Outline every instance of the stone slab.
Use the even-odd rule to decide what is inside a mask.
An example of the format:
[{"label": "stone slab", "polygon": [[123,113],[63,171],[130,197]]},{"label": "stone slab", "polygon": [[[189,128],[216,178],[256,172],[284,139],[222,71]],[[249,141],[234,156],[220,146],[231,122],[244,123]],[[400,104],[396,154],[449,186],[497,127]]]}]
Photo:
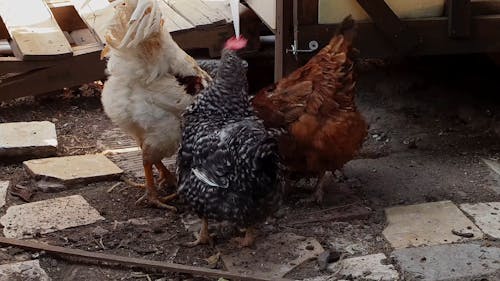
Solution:
[{"label": "stone slab", "polygon": [[340,278],[345,277],[346,279],[353,278],[357,281],[357,278],[362,278],[362,280],[389,281],[394,281],[399,280],[399,274],[392,264],[384,264],[384,260],[388,258],[382,253],[346,259],[330,265],[327,270],[336,273],[336,277]]},{"label": "stone slab", "polygon": [[54,124],[48,121],[42,121],[40,122],[25,122],[3,123],[0,124],[0,157],[12,158],[29,159],[47,157],[56,155],[58,146],[56,130]]},{"label": "stone slab", "polygon": [[219,249],[223,261],[227,270],[235,273],[265,276],[268,278],[281,278],[296,267],[308,260],[315,258],[324,251],[320,243],[314,238],[308,238],[290,233],[279,233],[268,236],[263,239],[257,239],[254,245],[255,249],[249,248],[238,249],[236,245],[232,246],[228,244]]},{"label": "stone slab", "polygon": [[488,202],[490,203],[466,204],[461,204],[460,208],[470,216],[473,218],[477,226],[486,234],[496,239],[500,239],[500,202]]},{"label": "stone slab", "polygon": [[6,198],[8,189],[10,182],[8,181],[0,181],[0,208],[2,208],[6,203]]},{"label": "stone slab", "polygon": [[50,281],[51,279],[45,271],[41,267],[38,260],[31,260],[20,262],[0,265],[0,281],[11,281],[15,280],[32,281]]},{"label": "stone slab", "polygon": [[[416,247],[426,245],[434,245],[458,242],[474,239],[479,239],[483,237],[482,233],[460,210],[457,206],[450,201],[440,201],[415,205],[401,206],[389,208],[385,211],[387,219],[388,225],[383,232],[384,236],[394,248]],[[473,236],[468,238],[454,234],[453,232],[467,234]]]},{"label": "stone slab", "polygon": [[[454,244],[452,245],[443,245],[415,248],[399,249],[394,251],[392,255],[397,261],[408,280],[435,281],[460,281],[481,280],[499,280],[494,278],[489,279],[488,276],[498,276],[500,273],[500,248],[492,247],[485,247],[475,244]],[[484,276],[487,279],[479,279]]]},{"label": "stone slab", "polygon": [[36,159],[23,162],[25,168],[30,174],[36,178],[46,178],[61,181],[66,184],[79,183],[85,183],[111,179],[115,178],[121,175],[123,171],[111,161],[103,155],[99,154],[93,155],[84,155],[61,157],[56,157],[40,159]]},{"label": "stone slab", "polygon": [[63,197],[46,200],[9,207],[4,216],[0,218],[0,222],[4,227],[3,232],[5,237],[10,238],[31,238],[39,234],[45,234],[68,228],[91,224],[104,219],[81,195],[74,195],[73,196]]}]

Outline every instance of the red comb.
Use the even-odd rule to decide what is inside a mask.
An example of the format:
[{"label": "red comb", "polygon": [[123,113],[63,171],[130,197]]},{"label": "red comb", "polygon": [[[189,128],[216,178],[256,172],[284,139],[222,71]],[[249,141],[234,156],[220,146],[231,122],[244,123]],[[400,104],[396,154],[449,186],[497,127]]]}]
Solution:
[{"label": "red comb", "polygon": [[246,48],[247,40],[247,39],[242,36],[241,36],[237,38],[234,36],[232,37],[226,41],[225,46],[224,48],[230,50],[239,50],[244,48],[245,46]]}]

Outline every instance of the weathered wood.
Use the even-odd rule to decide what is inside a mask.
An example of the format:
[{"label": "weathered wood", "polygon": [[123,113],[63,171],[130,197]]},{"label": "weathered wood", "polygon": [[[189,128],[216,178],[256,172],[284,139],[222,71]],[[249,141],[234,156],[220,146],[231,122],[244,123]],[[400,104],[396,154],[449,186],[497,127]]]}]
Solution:
[{"label": "weathered wood", "polygon": [[252,10],[254,10],[258,16],[259,16],[267,27],[274,33],[276,33],[277,26],[278,22],[277,16],[278,12],[276,9],[277,1],[279,0],[246,0],[246,2]]},{"label": "weathered wood", "polygon": [[169,32],[172,32],[184,30],[189,30],[194,28],[195,26],[192,24],[186,19],[180,15],[176,12],[169,6],[163,1],[160,1],[160,6],[163,16],[165,20],[165,26]]},{"label": "weathered wood", "polygon": [[75,30],[89,28],[86,24],[82,19],[78,13],[74,6],[73,6],[68,1],[68,6],[60,6],[51,8],[51,11],[57,23],[63,31],[67,31],[69,32]]},{"label": "weathered wood", "polygon": [[34,251],[44,251],[50,254],[80,259],[84,259],[90,263],[96,263],[94,262],[116,264],[127,267],[140,268],[147,271],[156,270],[161,270],[170,272],[190,274],[198,276],[220,278],[226,278],[234,280],[249,281],[268,281],[272,280],[281,281],[292,281],[288,279],[282,279],[253,276],[218,270],[197,267],[179,264],[128,257],[121,256],[87,251],[77,249],[73,249],[50,245],[37,242],[0,237],[0,244],[6,246],[12,246]]},{"label": "weathered wood", "polygon": [[[418,31],[422,41],[418,47],[411,55],[428,55],[451,54],[478,53],[483,53],[496,52],[500,51],[500,15],[494,16],[482,16],[474,17],[471,22],[471,37],[467,40],[455,40],[448,37],[448,19],[443,17],[420,19],[409,19],[404,21],[408,27]],[[358,25],[358,35],[355,41],[355,45],[360,51],[360,57],[389,57],[398,55],[393,48],[392,44],[379,35],[377,28],[373,23],[361,22]],[[316,39],[321,47],[327,44],[335,32],[337,25],[309,25],[300,27],[299,42],[302,42],[299,48],[306,48],[305,43]],[[301,56],[302,63],[309,58],[311,54]]]},{"label": "weathered wood", "polygon": [[408,53],[415,49],[419,42],[419,38],[416,32],[407,26],[391,9],[384,0],[357,0],[361,7],[365,10],[379,30],[395,47],[395,51],[404,54]]},{"label": "weathered wood", "polygon": [[93,32],[95,32],[97,36],[101,42],[105,42],[105,36],[107,29],[107,23],[110,18],[112,18],[113,13],[113,9],[110,5],[109,0],[92,0],[89,2],[86,0],[59,0],[67,2],[58,4],[60,5],[70,5],[72,4],[87,26],[89,26]]},{"label": "weathered wood", "polygon": [[24,96],[35,95],[41,94],[67,87],[75,86],[105,78],[105,61],[100,59],[101,47],[95,46],[90,49],[86,48],[75,49],[75,54],[71,57],[56,61],[52,61],[55,65],[41,68],[36,68],[25,73],[8,78],[4,80],[0,83],[0,101],[2,101]]},{"label": "weathered wood", "polygon": [[319,4],[319,0],[300,0],[299,2],[298,17],[298,21],[301,25],[305,25],[316,24],[318,23]]},{"label": "weathered wood", "polygon": [[6,0],[0,0],[0,14],[12,38],[16,43],[20,51],[17,55],[14,48],[14,53],[21,58],[25,60],[34,59],[42,59],[72,56],[72,50],[64,35],[47,5],[43,1],[37,0],[18,0],[14,1]]},{"label": "weathered wood", "polygon": [[225,16],[219,13],[215,10],[206,5],[203,1],[199,0],[164,0],[173,10],[182,16],[186,19],[192,24],[196,27],[201,27],[211,25],[222,24],[226,23]]},{"label": "weathered wood", "polygon": [[449,37],[454,38],[466,38],[470,36],[471,30],[470,28],[471,24],[472,11],[471,10],[471,0],[447,0],[448,20],[448,33]]},{"label": "weathered wood", "polygon": [[0,39],[9,39],[10,37],[10,36],[4,23],[1,17],[0,18]]},{"label": "weathered wood", "polygon": [[276,21],[275,52],[275,82],[290,73],[297,65],[297,63],[294,57],[287,49],[290,49],[294,39],[293,12],[293,0],[276,0]]},{"label": "weathered wood", "polygon": [[[227,39],[234,35],[234,30],[232,24],[226,24],[226,25],[210,27],[211,28],[199,28],[193,29],[189,31],[183,31],[173,32],[172,35],[173,39],[185,50],[200,49],[207,49],[208,47],[210,57],[218,57]],[[200,40],[201,37],[204,40]]]}]

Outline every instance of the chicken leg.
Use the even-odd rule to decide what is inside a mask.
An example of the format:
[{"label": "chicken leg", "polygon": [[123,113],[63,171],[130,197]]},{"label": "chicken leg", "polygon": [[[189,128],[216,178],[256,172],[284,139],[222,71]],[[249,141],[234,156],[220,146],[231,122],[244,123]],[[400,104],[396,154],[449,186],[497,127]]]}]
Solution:
[{"label": "chicken leg", "polygon": [[146,183],[145,187],[146,191],[144,195],[136,201],[136,204],[142,202],[147,198],[150,204],[157,207],[162,208],[168,209],[174,211],[178,210],[173,206],[168,205],[162,202],[158,196],[158,192],[154,183],[153,170],[153,163],[145,160],[143,164],[145,173]]},{"label": "chicken leg", "polygon": [[248,227],[245,232],[245,236],[242,238],[235,238],[233,239],[239,243],[239,248],[248,247],[252,246],[254,244],[256,237],[256,230],[252,227]]},{"label": "chicken leg", "polygon": [[308,203],[317,202],[315,203],[320,204],[323,202],[324,198],[324,190],[328,176],[329,172],[323,172],[318,178],[318,180],[314,188],[314,192],[310,197],[306,199],[300,200],[300,203]]},{"label": "chicken leg", "polygon": [[201,228],[197,240],[183,244],[184,246],[189,247],[193,247],[202,244],[213,244],[213,240],[211,236],[209,235],[208,224],[208,220],[205,218],[203,218]]}]

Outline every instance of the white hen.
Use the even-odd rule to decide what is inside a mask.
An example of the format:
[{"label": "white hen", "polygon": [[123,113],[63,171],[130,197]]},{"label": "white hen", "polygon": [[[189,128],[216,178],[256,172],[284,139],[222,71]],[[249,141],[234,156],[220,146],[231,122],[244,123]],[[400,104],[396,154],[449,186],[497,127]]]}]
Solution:
[{"label": "white hen", "polygon": [[[157,0],[124,0],[115,2],[115,14],[109,26],[106,38],[107,45],[102,54],[110,56],[107,66],[108,77],[102,93],[102,103],[106,113],[114,123],[135,138],[142,151],[146,182],[146,193],[138,202],[147,197],[151,205],[176,210],[173,206],[166,205],[165,202],[173,198],[176,194],[163,198],[159,198],[154,181],[152,167],[156,167],[160,174],[159,184],[166,182],[175,186],[176,181],[175,176],[162,164],[161,160],[177,151],[181,136],[180,125],[182,112],[193,102],[193,96],[188,94],[186,90],[194,93],[204,87],[212,78],[198,66],[195,60],[182,50],[172,38],[169,32],[164,28],[162,14]],[[186,85],[181,83],[191,83]]]}]

